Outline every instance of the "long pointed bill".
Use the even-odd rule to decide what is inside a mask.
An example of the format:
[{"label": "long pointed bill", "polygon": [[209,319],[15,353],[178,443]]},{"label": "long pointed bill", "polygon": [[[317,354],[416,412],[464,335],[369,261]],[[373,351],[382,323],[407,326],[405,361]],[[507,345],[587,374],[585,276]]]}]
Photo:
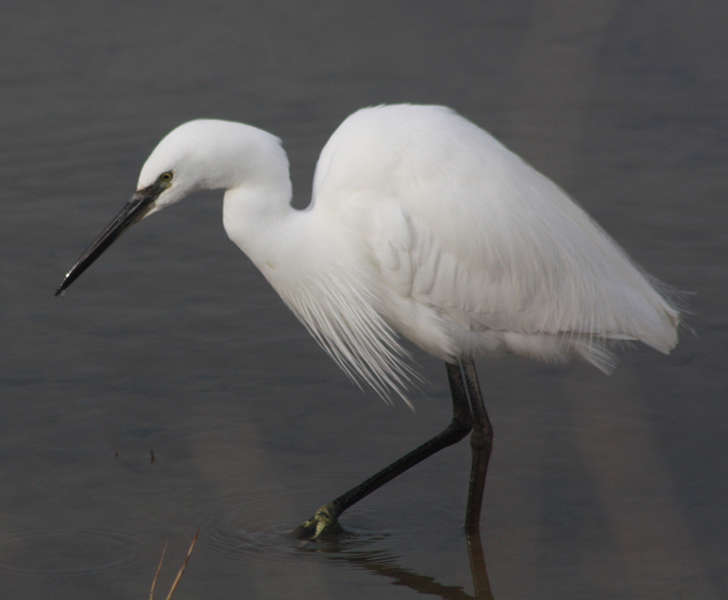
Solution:
[{"label": "long pointed bill", "polygon": [[77,261],[65,276],[63,281],[54,294],[59,295],[76,279],[132,224],[140,220],[151,210],[154,201],[162,190],[161,186],[153,185],[135,193],[114,218],[80,256]]}]

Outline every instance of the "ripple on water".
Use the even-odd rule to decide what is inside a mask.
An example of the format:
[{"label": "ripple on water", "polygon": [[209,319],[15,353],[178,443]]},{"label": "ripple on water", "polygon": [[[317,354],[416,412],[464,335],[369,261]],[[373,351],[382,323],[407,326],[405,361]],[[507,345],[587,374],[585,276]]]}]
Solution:
[{"label": "ripple on water", "polygon": [[333,558],[353,560],[360,556],[375,557],[383,561],[397,558],[387,548],[392,540],[392,532],[372,531],[364,527],[346,525],[346,531],[334,540],[328,541],[309,541],[296,539],[291,533],[295,527],[294,523],[276,524],[260,522],[254,524],[220,521],[210,525],[209,534],[207,538],[210,547],[227,559],[239,561],[254,556],[265,555],[266,561],[279,561],[284,562],[295,558],[300,560],[302,555],[317,559],[324,555]]},{"label": "ripple on water", "polygon": [[33,575],[84,575],[119,566],[135,560],[138,543],[136,539],[124,533],[108,530],[91,529],[87,530],[34,531],[12,533],[0,543],[0,569]]}]

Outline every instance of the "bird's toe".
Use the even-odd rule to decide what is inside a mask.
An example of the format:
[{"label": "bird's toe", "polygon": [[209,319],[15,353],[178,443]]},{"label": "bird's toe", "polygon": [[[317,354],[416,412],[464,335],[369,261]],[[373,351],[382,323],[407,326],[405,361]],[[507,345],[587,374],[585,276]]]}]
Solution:
[{"label": "bird's toe", "polygon": [[315,513],[313,517],[305,521],[293,531],[294,537],[304,540],[324,540],[334,538],[343,532],[343,530],[338,521],[336,512],[330,503],[319,508]]}]

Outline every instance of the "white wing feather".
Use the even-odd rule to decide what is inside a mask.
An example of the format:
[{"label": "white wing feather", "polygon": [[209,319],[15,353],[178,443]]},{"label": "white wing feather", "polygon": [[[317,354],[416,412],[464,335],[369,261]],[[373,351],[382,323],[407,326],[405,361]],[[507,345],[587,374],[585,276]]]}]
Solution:
[{"label": "white wing feather", "polygon": [[[557,186],[503,146],[490,135],[447,108],[399,105],[364,109],[350,116],[331,137],[321,154],[314,179],[313,209],[350,233],[349,243],[361,247],[359,259],[372,264],[368,294],[375,296],[373,305],[391,326],[431,352],[446,358],[504,347],[517,353],[558,360],[575,352],[605,371],[612,365],[604,340],[639,340],[665,353],[676,345],[679,314],[609,236]],[[399,346],[377,326],[369,326],[367,341],[352,333],[350,342],[343,344],[325,333],[323,345],[340,361],[356,363],[344,347],[366,346],[369,358]],[[396,361],[386,361],[375,370],[401,382],[410,377]],[[335,327],[347,328],[347,318]]]}]

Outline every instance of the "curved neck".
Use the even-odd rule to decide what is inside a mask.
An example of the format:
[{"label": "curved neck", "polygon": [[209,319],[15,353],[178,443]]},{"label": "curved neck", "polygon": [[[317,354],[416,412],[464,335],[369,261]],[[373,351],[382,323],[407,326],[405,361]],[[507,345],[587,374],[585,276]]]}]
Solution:
[{"label": "curved neck", "polygon": [[277,261],[276,256],[285,245],[285,241],[291,237],[284,231],[288,228],[291,216],[300,212],[291,206],[291,185],[286,173],[285,180],[281,179],[276,183],[270,182],[260,185],[245,185],[225,191],[223,206],[223,223],[227,236],[263,271],[265,262]]}]

